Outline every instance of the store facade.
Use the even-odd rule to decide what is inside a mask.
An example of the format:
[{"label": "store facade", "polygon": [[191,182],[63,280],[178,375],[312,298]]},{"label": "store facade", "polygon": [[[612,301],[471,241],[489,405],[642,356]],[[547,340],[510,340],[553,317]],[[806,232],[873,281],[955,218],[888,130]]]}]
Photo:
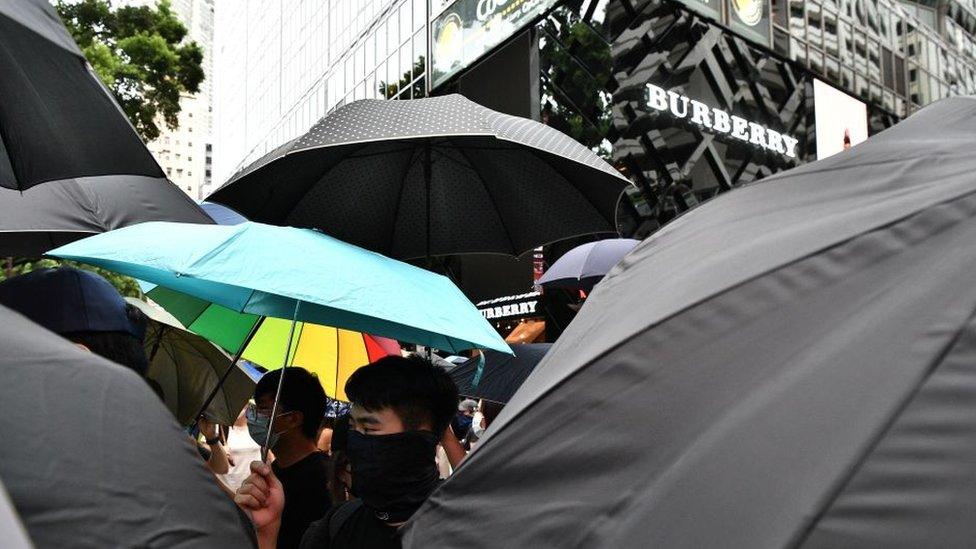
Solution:
[{"label": "store facade", "polygon": [[[927,103],[952,94],[976,93],[976,21],[965,4],[945,3],[933,10],[937,17],[925,19],[925,6],[882,0],[684,0],[537,1],[499,0],[461,0],[443,3],[431,13],[431,94],[458,92],[494,108],[540,119],[597,151],[636,183],[618,213],[618,227],[623,236],[645,237],[687,209],[722,192],[848,148],[895,123]],[[544,294],[538,297],[541,311],[568,319],[578,299]],[[513,286],[506,294],[519,295],[531,284],[529,265],[505,272]],[[556,260],[568,244],[546,248],[546,262]],[[528,85],[523,82],[526,73],[538,77]],[[546,328],[551,338],[560,330]]]}]

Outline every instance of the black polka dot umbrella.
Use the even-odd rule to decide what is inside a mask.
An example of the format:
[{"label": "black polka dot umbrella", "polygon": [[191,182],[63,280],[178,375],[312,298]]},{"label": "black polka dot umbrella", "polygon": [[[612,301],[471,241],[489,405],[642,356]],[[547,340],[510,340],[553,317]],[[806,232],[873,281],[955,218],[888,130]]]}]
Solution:
[{"label": "black polka dot umbrella", "polygon": [[348,242],[400,259],[471,253],[520,254],[547,243],[584,234],[615,233],[615,207],[628,180],[597,155],[568,136],[538,122],[492,111],[457,94],[409,101],[362,100],[340,108],[314,125],[306,134],[282,146],[240,171],[208,199],[231,207],[254,221],[318,229]]}]

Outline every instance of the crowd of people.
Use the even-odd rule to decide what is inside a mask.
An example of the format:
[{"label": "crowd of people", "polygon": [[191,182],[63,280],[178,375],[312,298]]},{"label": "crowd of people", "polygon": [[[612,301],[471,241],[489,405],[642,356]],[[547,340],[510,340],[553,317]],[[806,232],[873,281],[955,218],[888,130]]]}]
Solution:
[{"label": "crowd of people", "polygon": [[[259,548],[399,548],[399,529],[470,451],[502,406],[460,398],[455,384],[445,370],[417,354],[384,357],[355,371],[345,385],[348,406],[329,399],[315,375],[297,366],[265,373],[256,384],[253,397],[233,425],[219,425],[203,415],[186,431],[186,442],[200,452],[200,466],[210,468],[214,482],[238,505],[242,525]],[[148,361],[145,349],[146,316],[125,300],[109,282],[93,272],[67,267],[38,270],[0,282],[0,303],[74,343],[81,350],[98,354],[137,373],[162,398],[161,387],[146,376]]]}]

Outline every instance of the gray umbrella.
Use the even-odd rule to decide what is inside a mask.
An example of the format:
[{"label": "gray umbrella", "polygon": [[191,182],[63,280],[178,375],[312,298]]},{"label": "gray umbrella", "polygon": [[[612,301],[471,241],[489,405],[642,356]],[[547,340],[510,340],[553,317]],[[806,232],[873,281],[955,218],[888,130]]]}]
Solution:
[{"label": "gray umbrella", "polygon": [[552,264],[538,280],[538,284],[546,288],[582,289],[588,292],[628,253],[640,242],[640,240],[620,238],[602,240],[583,244],[570,250]]},{"label": "gray umbrella", "polygon": [[404,547],[462,546],[473,547],[969,547],[976,538],[976,288],[976,154],[976,98],[953,98],[936,103],[853,149],[733,191],[688,213],[639,245],[596,287],[587,304],[497,419],[487,439],[414,517]]},{"label": "gray umbrella", "polygon": [[64,243],[95,233],[145,221],[160,220],[207,223],[210,219],[164,175],[116,103],[91,70],[51,4],[44,0],[0,1],[0,187],[0,255],[35,256]]},{"label": "gray umbrella", "polygon": [[39,547],[246,547],[250,544],[242,522],[230,499],[222,493],[183,431],[146,383],[130,370],[86,352],[0,305],[0,374],[0,477],[32,540]]},{"label": "gray umbrella", "polygon": [[314,125],[306,134],[282,146],[240,172],[207,199],[227,205],[253,221],[319,229],[344,241],[399,259],[407,259],[467,253],[521,254],[542,244],[579,235],[616,232],[615,213],[619,197],[629,182],[617,170],[572,138],[537,122],[492,111],[457,94],[409,101],[362,100],[343,106]]}]

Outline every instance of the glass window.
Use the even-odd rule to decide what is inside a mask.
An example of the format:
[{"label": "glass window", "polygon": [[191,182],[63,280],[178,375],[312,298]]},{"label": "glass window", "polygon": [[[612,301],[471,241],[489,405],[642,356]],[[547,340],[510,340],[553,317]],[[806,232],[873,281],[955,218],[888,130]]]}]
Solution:
[{"label": "glass window", "polygon": [[823,43],[826,54],[838,57],[840,48],[839,43],[839,39],[838,18],[836,13],[825,6],[823,10]]},{"label": "glass window", "polygon": [[822,22],[821,8],[819,4],[816,0],[807,0],[806,4],[807,10],[807,38],[808,42],[811,46],[822,47],[823,43]]},{"label": "glass window", "polygon": [[805,29],[806,26],[803,0],[790,0],[790,22],[789,26],[791,34],[794,38],[805,41],[806,40]]},{"label": "glass window", "polygon": [[894,65],[893,54],[891,50],[887,48],[882,48],[883,74],[883,81],[886,88],[890,89],[894,89]]}]

